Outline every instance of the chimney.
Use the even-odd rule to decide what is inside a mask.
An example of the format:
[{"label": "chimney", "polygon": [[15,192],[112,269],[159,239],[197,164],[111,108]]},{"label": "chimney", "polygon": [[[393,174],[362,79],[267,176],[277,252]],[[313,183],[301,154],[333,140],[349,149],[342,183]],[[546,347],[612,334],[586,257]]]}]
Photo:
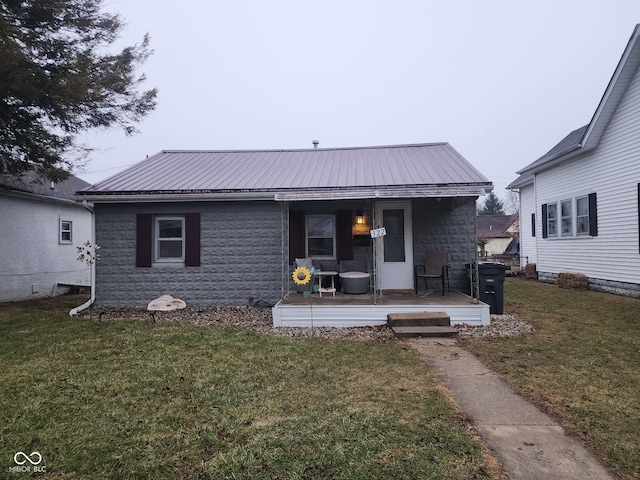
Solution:
[{"label": "chimney", "polygon": [[313,140],[312,142],[314,146],[314,148],[318,148],[319,141],[317,140]]}]

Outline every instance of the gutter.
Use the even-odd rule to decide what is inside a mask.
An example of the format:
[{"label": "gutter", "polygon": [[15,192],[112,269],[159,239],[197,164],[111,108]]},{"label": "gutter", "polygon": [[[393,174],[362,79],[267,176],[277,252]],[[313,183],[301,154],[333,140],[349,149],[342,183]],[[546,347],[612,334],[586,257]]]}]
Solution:
[{"label": "gutter", "polygon": [[489,183],[449,184],[425,185],[398,185],[390,187],[354,187],[292,189],[263,192],[203,192],[191,191],[173,192],[169,191],[128,193],[124,192],[96,192],[78,193],[75,197],[78,201],[82,200],[103,203],[152,203],[208,201],[277,201],[300,200],[334,200],[384,198],[405,198],[455,196],[473,196],[482,195],[493,189],[493,184]]},{"label": "gutter", "polygon": [[[69,313],[70,317],[77,316],[81,312],[85,310],[91,306],[95,301],[95,281],[96,277],[95,270],[95,261],[94,264],[90,266],[90,283],[91,295],[89,300],[83,304],[70,310]],[[94,210],[93,206],[89,204],[85,199],[82,203],[82,206],[91,213],[91,235],[93,244],[95,245],[95,219]]]}]

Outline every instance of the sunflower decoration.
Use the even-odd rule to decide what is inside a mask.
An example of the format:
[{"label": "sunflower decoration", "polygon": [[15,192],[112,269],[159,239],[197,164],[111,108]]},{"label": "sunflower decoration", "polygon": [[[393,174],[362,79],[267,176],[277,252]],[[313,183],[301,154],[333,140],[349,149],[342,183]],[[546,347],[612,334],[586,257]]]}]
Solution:
[{"label": "sunflower decoration", "polygon": [[297,267],[294,271],[292,275],[293,281],[298,285],[306,285],[311,279],[311,271],[305,267]]}]

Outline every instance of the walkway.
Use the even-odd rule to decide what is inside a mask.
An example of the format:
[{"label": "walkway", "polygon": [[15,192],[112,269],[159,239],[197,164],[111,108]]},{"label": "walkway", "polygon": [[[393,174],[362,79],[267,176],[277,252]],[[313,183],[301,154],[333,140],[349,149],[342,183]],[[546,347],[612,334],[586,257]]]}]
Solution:
[{"label": "walkway", "polygon": [[455,339],[434,339],[422,338],[407,341],[433,369],[450,392],[454,400],[460,408],[472,421],[476,429],[499,460],[510,480],[614,480],[613,476],[577,441],[566,435],[559,424],[518,395],[494,372],[486,368],[476,357],[456,345]]}]

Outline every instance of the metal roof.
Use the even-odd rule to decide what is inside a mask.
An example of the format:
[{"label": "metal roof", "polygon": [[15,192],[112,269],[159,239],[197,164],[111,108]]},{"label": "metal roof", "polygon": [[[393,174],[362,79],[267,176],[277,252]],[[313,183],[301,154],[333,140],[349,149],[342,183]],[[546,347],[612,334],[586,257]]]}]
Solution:
[{"label": "metal roof", "polygon": [[334,198],[366,198],[380,196],[446,196],[442,193],[447,190],[452,196],[465,195],[478,195],[492,188],[492,183],[447,143],[424,144],[347,148],[320,148],[291,150],[191,151],[166,150],[147,158],[130,168],[78,193],[79,198],[134,197],[139,200],[153,196],[173,197],[179,195],[184,199],[244,197],[284,200]]}]

